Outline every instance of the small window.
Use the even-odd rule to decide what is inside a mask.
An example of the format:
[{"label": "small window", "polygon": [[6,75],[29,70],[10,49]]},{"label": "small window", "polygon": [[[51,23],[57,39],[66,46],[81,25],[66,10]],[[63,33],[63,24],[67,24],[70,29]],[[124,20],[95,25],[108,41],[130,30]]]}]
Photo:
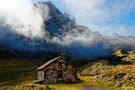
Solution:
[{"label": "small window", "polygon": [[59,62],[58,64],[58,68],[61,69],[62,69],[62,62]]}]

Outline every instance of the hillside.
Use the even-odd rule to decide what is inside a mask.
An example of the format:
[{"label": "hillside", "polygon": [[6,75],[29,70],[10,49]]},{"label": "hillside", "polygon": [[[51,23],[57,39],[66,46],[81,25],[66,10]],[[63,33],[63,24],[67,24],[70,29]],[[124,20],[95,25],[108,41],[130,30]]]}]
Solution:
[{"label": "hillside", "polygon": [[[83,89],[88,88],[93,90],[97,89],[96,90],[120,90],[126,89],[127,90],[134,90],[135,88],[135,60],[134,62],[135,58],[133,56],[135,55],[134,51],[131,51],[125,52],[121,50],[120,50],[115,53],[114,53],[112,57],[107,58],[99,60],[91,61],[87,64],[86,63],[88,62],[77,61],[72,63],[78,67],[78,77],[80,80],[75,83],[71,84],[49,84],[49,86],[50,90],[58,90],[58,88],[61,88],[61,90],[80,90],[82,87]],[[0,79],[0,82],[1,90],[5,90],[8,88],[12,88],[12,90],[23,90],[25,89],[32,90],[32,88],[35,88],[37,90],[43,90],[46,88],[45,85],[40,85],[31,83],[35,80],[36,80],[37,76],[36,68],[45,62],[45,61],[32,60],[22,59],[9,59],[5,60],[0,60],[0,77],[4,77]]]},{"label": "hillside", "polygon": [[25,59],[16,58],[12,58],[10,59],[0,59],[0,78],[1,76],[0,81],[0,87],[3,86],[8,85],[6,86],[10,86],[18,84],[25,81],[33,80],[37,78],[36,75],[36,68],[44,62],[42,61],[33,60]]},{"label": "hillside", "polygon": [[120,51],[115,52],[112,57],[110,57],[104,60],[100,60],[95,62],[91,62],[87,65],[84,66],[84,70],[82,70],[79,74],[82,76],[88,76],[93,77],[93,78],[98,85],[111,88],[113,89],[124,90],[122,89],[130,90],[134,90],[135,88],[135,59],[134,55],[135,57],[135,52],[133,51],[129,51],[127,52],[122,50],[118,50]]}]

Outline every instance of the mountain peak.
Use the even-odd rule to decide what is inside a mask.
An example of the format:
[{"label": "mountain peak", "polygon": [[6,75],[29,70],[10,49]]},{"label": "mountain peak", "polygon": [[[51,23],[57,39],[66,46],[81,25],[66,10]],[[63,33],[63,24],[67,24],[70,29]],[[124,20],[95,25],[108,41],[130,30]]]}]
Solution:
[{"label": "mountain peak", "polygon": [[[56,5],[53,5],[51,1],[47,2],[38,2],[34,4],[35,6],[39,11],[44,19],[44,22],[46,26],[45,28],[48,32],[50,36],[56,36],[63,35],[61,34],[64,33],[59,30],[65,25],[66,25],[72,21],[67,14],[64,14],[59,11],[55,6]],[[45,16],[47,12],[47,14],[49,15]]]}]

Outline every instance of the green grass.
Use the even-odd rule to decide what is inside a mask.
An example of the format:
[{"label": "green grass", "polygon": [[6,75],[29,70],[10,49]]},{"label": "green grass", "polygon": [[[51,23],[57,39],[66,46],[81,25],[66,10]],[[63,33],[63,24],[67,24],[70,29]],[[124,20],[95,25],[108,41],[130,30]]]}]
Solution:
[{"label": "green grass", "polygon": [[[135,69],[133,64],[127,64],[113,65],[115,66],[107,64],[104,60],[103,60],[96,62],[92,65],[87,67],[81,72],[80,73],[81,76],[85,76],[92,77],[91,81],[93,78],[95,82],[92,83],[94,83],[98,86],[102,86],[115,90],[123,90],[123,88],[127,88],[128,86],[128,90],[132,89],[135,90],[135,77],[134,79],[135,73]],[[116,83],[119,82],[121,83],[120,86],[116,86]],[[126,74],[122,76],[119,76],[123,74]]]},{"label": "green grass", "polygon": [[115,56],[121,59],[121,61],[130,63],[134,63],[135,61],[135,50],[126,52],[122,52],[122,50],[118,50],[118,51],[114,53]]},{"label": "green grass", "polygon": [[19,60],[21,59],[3,59],[1,60],[0,61],[0,77],[3,77],[1,78],[0,79],[0,86],[6,85],[20,83],[18,82],[24,81],[28,79],[36,79],[36,71],[37,65],[38,67],[41,63],[41,62],[34,60],[32,61],[23,59]]},{"label": "green grass", "polygon": [[[87,65],[81,66],[82,68],[80,72],[79,71],[78,76],[80,80],[73,84],[49,84],[50,89],[47,89],[50,90],[80,90],[81,88],[86,86],[103,88],[107,88],[107,90],[135,90],[135,66],[133,63],[135,62],[134,59],[135,59],[134,55],[135,55],[134,51],[130,51],[126,53],[122,52],[123,51],[119,51],[114,54],[115,58],[111,58],[111,61],[113,61],[118,64],[112,64],[108,61],[110,60],[101,60],[90,62]],[[10,90],[47,90],[46,88],[45,85],[32,84],[32,80],[36,80],[37,76],[36,68],[45,62],[36,60],[18,59],[3,59],[1,60],[0,61],[0,90],[6,90],[10,88]],[[80,66],[82,61],[78,61],[80,62],[74,62],[75,67],[76,66]],[[117,81],[121,82],[122,83],[120,86],[116,86]],[[118,76],[123,73],[126,75],[122,76]],[[121,63],[118,62],[121,61]]]},{"label": "green grass", "polygon": [[117,51],[113,54],[117,57],[122,57],[126,55],[124,52],[125,51],[119,50]]}]

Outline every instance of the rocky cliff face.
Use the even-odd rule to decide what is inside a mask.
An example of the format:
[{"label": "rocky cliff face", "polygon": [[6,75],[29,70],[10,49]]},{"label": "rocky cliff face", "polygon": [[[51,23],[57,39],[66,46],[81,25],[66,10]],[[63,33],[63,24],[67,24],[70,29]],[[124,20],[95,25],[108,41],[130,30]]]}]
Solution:
[{"label": "rocky cliff face", "polygon": [[[4,36],[0,36],[0,46],[1,50],[6,50],[7,53],[8,49],[11,52],[15,52],[19,53],[19,57],[21,55],[27,57],[36,57],[40,58],[56,56],[60,54],[64,53],[71,58],[75,60],[76,59],[86,59],[104,57],[111,55],[112,52],[117,50],[120,49],[135,49],[134,37],[127,37],[115,35],[113,36],[102,36],[99,32],[95,32],[91,31],[88,27],[82,25],[78,25],[74,19],[70,19],[70,17],[66,14],[61,13],[51,2],[40,2],[34,4],[34,8],[40,13],[44,23],[43,22],[43,27],[42,27],[46,33],[44,37],[39,39],[35,38],[31,38],[25,37],[25,36],[10,32],[6,32],[3,30],[8,29],[11,27],[6,27],[0,26],[0,31],[7,34],[4,34]],[[11,38],[6,38],[9,37]]]}]

